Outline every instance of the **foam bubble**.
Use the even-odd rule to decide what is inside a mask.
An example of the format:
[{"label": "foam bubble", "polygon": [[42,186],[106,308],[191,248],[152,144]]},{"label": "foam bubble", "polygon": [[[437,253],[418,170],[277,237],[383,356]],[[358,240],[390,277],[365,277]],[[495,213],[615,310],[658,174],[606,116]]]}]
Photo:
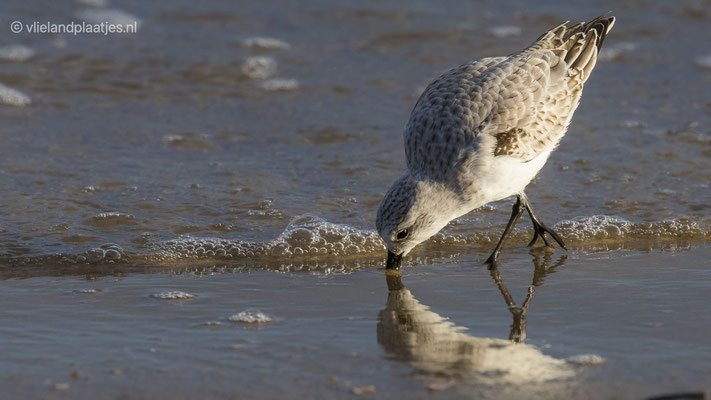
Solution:
[{"label": "foam bubble", "polygon": [[192,294],[180,291],[169,291],[165,292],[154,293],[149,296],[156,299],[165,300],[186,300],[194,298],[194,295]]},{"label": "foam bubble", "polygon": [[606,362],[608,360],[601,356],[593,354],[582,354],[567,358],[566,360],[568,363],[580,366],[591,366],[600,365]]},{"label": "foam bubble", "polygon": [[65,391],[69,389],[70,388],[70,384],[68,383],[55,383],[53,386],[53,390],[58,391]]},{"label": "foam bubble", "polygon": [[74,290],[71,292],[78,294],[97,294],[101,292],[101,290],[95,289],[76,289],[78,290]]},{"label": "foam bubble", "polygon": [[640,129],[645,127],[645,125],[642,121],[636,120],[626,120],[621,124],[625,127],[631,129]]},{"label": "foam bubble", "polygon": [[494,26],[487,29],[487,31],[490,35],[501,38],[505,37],[516,36],[520,35],[522,33],[522,29],[517,26]]},{"label": "foam bubble", "polygon": [[286,42],[279,39],[267,37],[252,37],[244,39],[240,42],[244,46],[254,48],[274,50],[288,50],[291,48],[290,44]]},{"label": "foam bubble", "polygon": [[11,88],[0,83],[0,103],[7,105],[16,106],[20,107],[30,105],[32,102],[29,96],[23,93],[18,90]]},{"label": "foam bubble", "polygon": [[119,261],[125,254],[123,249],[118,245],[114,243],[106,243],[99,247],[90,249],[82,255],[75,257],[74,261],[78,263],[91,263],[110,262],[108,263]]},{"label": "foam bubble", "polygon": [[20,62],[25,61],[31,58],[35,55],[35,51],[27,46],[19,45],[9,45],[7,46],[0,47],[0,60],[13,61]]},{"label": "foam bubble", "polygon": [[165,145],[181,149],[192,150],[202,150],[206,151],[215,149],[215,148],[211,141],[211,137],[206,134],[184,133],[186,134],[171,134],[162,136],[162,140]]},{"label": "foam bubble", "polygon": [[258,57],[250,57],[246,59],[242,65],[242,71],[247,77],[255,79],[261,79],[266,78],[272,75],[276,72],[277,64],[273,58],[260,56]]},{"label": "foam bubble", "polygon": [[127,224],[133,223],[134,218],[135,219],[134,215],[112,211],[110,212],[104,212],[97,214],[93,216],[89,219],[85,221],[86,224],[95,226],[100,227],[108,227]]},{"label": "foam bubble", "polygon": [[598,61],[613,61],[621,58],[627,53],[635,51],[637,49],[637,45],[632,42],[626,42],[622,42],[612,43],[609,45],[606,44],[602,49],[598,57]]},{"label": "foam bubble", "polygon": [[136,16],[117,9],[85,9],[78,12],[77,17],[89,23],[97,24],[104,23],[119,25],[131,25],[135,22],[139,27],[141,23],[140,19]]},{"label": "foam bubble", "polygon": [[273,319],[269,316],[260,311],[244,311],[237,314],[232,315],[227,319],[233,322],[240,322],[252,324],[258,324],[272,322]]}]

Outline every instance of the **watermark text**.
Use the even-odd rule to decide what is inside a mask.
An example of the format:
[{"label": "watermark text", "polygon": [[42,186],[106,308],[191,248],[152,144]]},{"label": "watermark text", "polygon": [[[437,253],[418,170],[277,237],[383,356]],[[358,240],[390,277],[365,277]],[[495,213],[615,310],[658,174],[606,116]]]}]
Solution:
[{"label": "watermark text", "polygon": [[107,22],[93,23],[82,22],[54,23],[49,21],[43,22],[35,21],[31,23],[24,23],[20,21],[15,21],[10,24],[10,28],[13,33],[46,34],[62,34],[67,33],[76,35],[81,34],[98,34],[107,35],[112,34],[133,33],[137,33],[138,24],[137,20],[131,23],[119,24]]}]

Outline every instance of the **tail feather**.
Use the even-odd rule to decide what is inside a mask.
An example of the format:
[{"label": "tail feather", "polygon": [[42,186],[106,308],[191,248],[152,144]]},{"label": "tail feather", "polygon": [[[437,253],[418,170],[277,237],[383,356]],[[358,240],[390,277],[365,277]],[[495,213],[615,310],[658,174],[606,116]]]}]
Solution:
[{"label": "tail feather", "polygon": [[593,56],[596,56],[598,49],[596,45],[597,39],[597,35],[596,31],[591,31],[586,34],[584,39],[584,43],[578,55],[570,65],[570,67],[575,69],[580,68],[584,69],[585,67],[590,61]]},{"label": "tail feather", "polygon": [[613,26],[615,21],[615,17],[610,17],[600,16],[588,22],[575,25],[566,30],[563,37],[563,45],[558,49],[564,52],[563,58],[566,64],[573,74],[581,74],[582,82],[585,82],[589,76],[596,63],[598,53],[607,34]]},{"label": "tail feather", "polygon": [[600,16],[587,23],[584,30],[586,32],[593,30],[597,32],[598,38],[596,42],[597,48],[599,51],[602,46],[604,40],[607,34],[612,28],[614,25],[616,19],[612,16],[608,17]]},{"label": "tail feather", "polygon": [[[615,18],[612,16],[607,17],[602,15],[586,23],[578,23],[569,27],[569,20],[557,26],[542,35],[531,45],[523,52],[545,49],[552,50],[555,54],[563,56],[568,64],[567,59],[572,58],[576,58],[567,53],[578,55],[588,40],[593,39],[598,51],[600,49],[604,39],[615,23]],[[595,32],[597,36],[590,36],[590,32]]]}]

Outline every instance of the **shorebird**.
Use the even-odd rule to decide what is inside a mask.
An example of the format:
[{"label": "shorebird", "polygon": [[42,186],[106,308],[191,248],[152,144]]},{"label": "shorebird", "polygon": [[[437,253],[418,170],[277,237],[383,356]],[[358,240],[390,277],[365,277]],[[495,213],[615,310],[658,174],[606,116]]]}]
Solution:
[{"label": "shorebird", "polygon": [[571,25],[567,21],[546,32],[528,47],[517,53],[504,57],[491,57],[468,63],[448,71],[428,85],[414,107],[404,131],[407,172],[394,182],[381,203],[376,218],[377,230],[388,248],[387,269],[399,269],[403,257],[417,245],[434,235],[452,220],[488,203],[517,195],[508,224],[486,263],[494,267],[504,241],[524,211],[528,212],[535,232],[529,247],[540,237],[548,247],[547,233],[565,250],[564,241],[536,217],[524,190],[541,169],[566,132],[582,94],[583,87],[595,65],[603,40],[615,22],[614,17],[601,16],[588,22]]}]

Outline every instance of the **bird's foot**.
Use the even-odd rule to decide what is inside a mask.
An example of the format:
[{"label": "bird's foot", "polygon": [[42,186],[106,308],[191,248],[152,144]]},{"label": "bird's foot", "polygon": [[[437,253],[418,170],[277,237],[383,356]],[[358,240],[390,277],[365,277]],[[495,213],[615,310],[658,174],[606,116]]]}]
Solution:
[{"label": "bird's foot", "polygon": [[498,266],[498,254],[492,253],[485,262],[485,264],[488,268],[489,270],[493,270],[497,268]]},{"label": "bird's foot", "polygon": [[547,247],[552,247],[547,238],[546,237],[546,233],[550,235],[558,244],[562,249],[568,250],[565,244],[558,234],[554,231],[541,223],[534,223],[534,235],[531,241],[529,242],[528,247],[530,247],[534,245],[539,237],[542,239]]}]

